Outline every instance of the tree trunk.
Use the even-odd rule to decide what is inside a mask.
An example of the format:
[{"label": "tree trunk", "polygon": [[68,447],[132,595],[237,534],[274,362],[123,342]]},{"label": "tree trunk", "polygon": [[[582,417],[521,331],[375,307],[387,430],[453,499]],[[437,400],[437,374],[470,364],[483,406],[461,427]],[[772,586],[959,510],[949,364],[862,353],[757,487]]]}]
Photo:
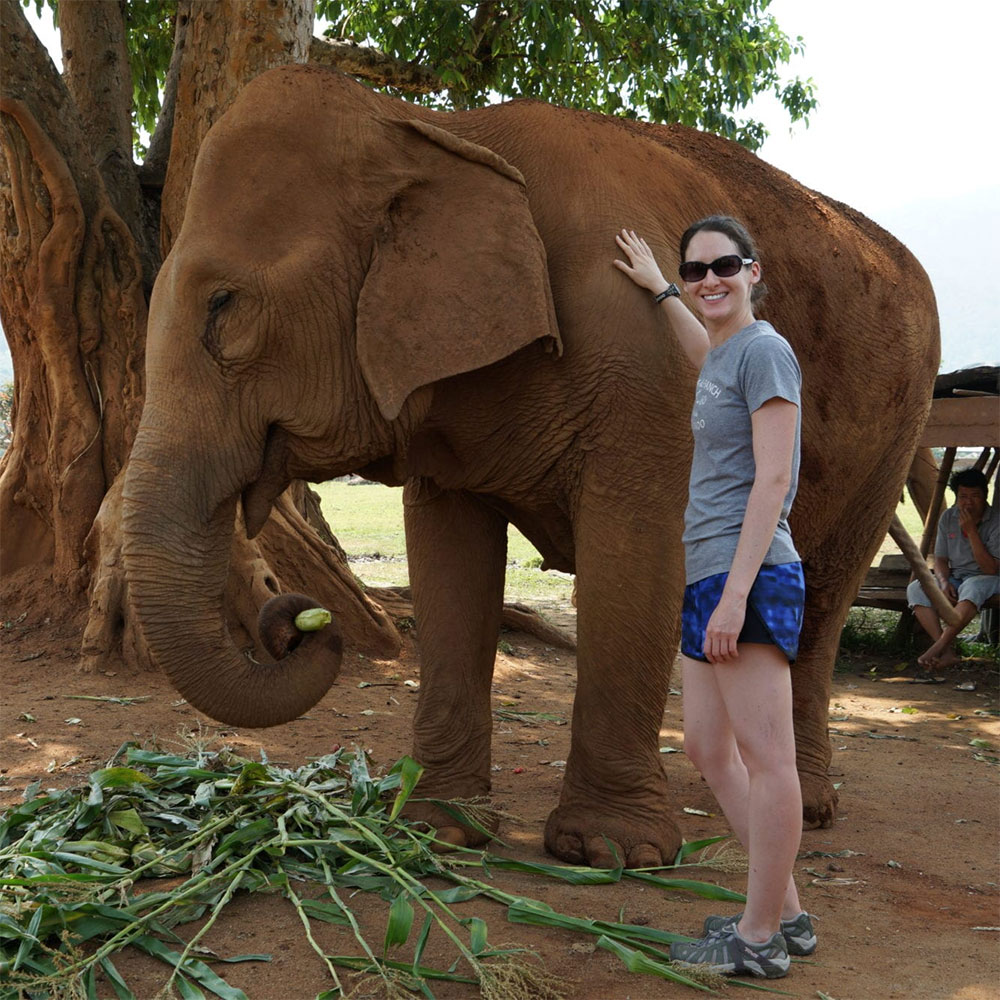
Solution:
[{"label": "tree trunk", "polygon": [[142,395],[141,363],[147,313],[135,240],[109,199],[69,91],[14,0],[3,0],[2,146],[3,276],[0,286],[0,309],[15,368],[15,406],[12,445],[0,464],[0,514],[4,522],[2,554],[5,576],[22,571],[45,575],[77,595],[88,584],[82,546],[105,493],[124,464],[138,420]]},{"label": "tree trunk", "polygon": [[[176,100],[159,135],[171,138],[160,227],[158,223],[159,184],[151,174],[142,188],[132,159],[129,115],[131,80],[124,54],[121,4],[63,0],[60,8],[66,79],[61,77],[24,17],[18,0],[1,0],[3,77],[0,86],[0,209],[0,314],[15,367],[12,445],[0,461],[0,547],[6,604],[66,615],[66,601],[89,604],[82,664],[99,667],[119,651],[128,665],[145,665],[142,645],[136,634],[120,557],[121,479],[141,413],[148,294],[159,265],[160,246],[166,253],[180,225],[198,144],[244,83],[265,68],[308,57],[313,0],[183,0],[176,33]],[[296,484],[279,500],[266,527],[252,543],[238,527],[226,593],[226,616],[234,635],[256,641],[256,606],[276,589],[310,592],[337,613],[347,643],[371,655],[394,656],[400,639],[389,617],[365,596],[304,484]]]},{"label": "tree trunk", "polygon": [[187,19],[187,35],[179,67],[170,156],[162,200],[161,247],[165,257],[181,225],[198,147],[210,128],[227,109],[243,85],[267,69],[290,63],[307,62],[313,27],[313,0],[181,0],[177,16]]}]

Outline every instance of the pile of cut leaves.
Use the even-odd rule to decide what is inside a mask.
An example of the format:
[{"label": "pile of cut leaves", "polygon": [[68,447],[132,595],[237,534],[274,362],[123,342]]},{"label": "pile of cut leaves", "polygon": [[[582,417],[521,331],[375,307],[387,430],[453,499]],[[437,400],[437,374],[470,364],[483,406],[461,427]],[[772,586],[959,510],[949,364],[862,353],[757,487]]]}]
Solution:
[{"label": "pile of cut leaves", "polygon": [[[41,793],[37,782],[26,790],[23,803],[0,816],[0,981],[18,996],[96,998],[101,973],[121,1000],[135,997],[113,960],[127,945],[152,955],[170,970],[161,995],[193,1000],[210,993],[227,1000],[247,1000],[204,960],[211,952],[200,943],[236,893],[279,892],[293,904],[308,942],[329,973],[331,985],[316,1000],[346,997],[353,985],[344,974],[377,977],[389,997],[417,994],[433,1000],[433,984],[439,980],[474,984],[484,998],[558,998],[563,988],[525,948],[490,945],[485,920],[458,912],[474,897],[501,903],[510,922],[562,929],[596,937],[596,945],[617,955],[628,969],[706,991],[706,981],[670,966],[667,948],[682,936],[648,927],[586,919],[559,913],[539,900],[508,894],[490,883],[492,870],[507,870],[579,884],[611,883],[627,877],[664,890],[682,890],[713,899],[740,902],[744,897],[715,885],[683,879],[666,879],[643,871],[530,864],[474,850],[445,855],[433,851],[433,838],[399,816],[422,772],[413,759],[403,758],[386,775],[372,776],[364,753],[341,750],[292,769],[195,744],[179,754],[127,744],[82,787]],[[386,920],[383,940],[367,941],[348,901],[358,891],[377,894],[385,900]],[[355,955],[326,954],[313,935],[314,920],[349,927],[358,949]],[[443,935],[455,958],[446,969],[424,964],[430,935]],[[240,955],[210,962],[269,961],[269,955]],[[201,919],[198,931],[183,938],[174,928]],[[708,841],[686,845],[676,863],[708,845]],[[171,878],[169,891],[157,891],[153,878]]]}]

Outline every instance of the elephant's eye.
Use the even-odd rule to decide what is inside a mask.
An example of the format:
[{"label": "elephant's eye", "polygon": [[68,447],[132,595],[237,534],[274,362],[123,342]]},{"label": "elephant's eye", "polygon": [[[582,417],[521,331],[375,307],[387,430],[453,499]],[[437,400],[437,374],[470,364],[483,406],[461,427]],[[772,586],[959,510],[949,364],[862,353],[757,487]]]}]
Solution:
[{"label": "elephant's eye", "polygon": [[229,290],[221,289],[210,295],[208,306],[208,315],[204,331],[201,338],[204,346],[217,359],[221,357],[221,346],[216,325],[222,311],[234,295]]},{"label": "elephant's eye", "polygon": [[209,308],[210,314],[215,315],[229,302],[232,297],[232,292],[224,289],[215,292],[209,299]]}]

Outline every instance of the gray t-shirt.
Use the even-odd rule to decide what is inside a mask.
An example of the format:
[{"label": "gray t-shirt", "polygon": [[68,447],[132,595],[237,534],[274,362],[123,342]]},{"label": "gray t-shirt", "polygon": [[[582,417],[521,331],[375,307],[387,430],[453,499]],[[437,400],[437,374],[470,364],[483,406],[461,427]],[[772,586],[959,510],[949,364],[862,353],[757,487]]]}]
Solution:
[{"label": "gray t-shirt", "polygon": [[[963,535],[960,524],[958,507],[953,506],[944,511],[939,521],[935,546],[935,555],[947,558],[951,576],[960,582],[970,576],[984,575],[974,556],[968,539]],[[977,530],[987,551],[996,558],[1000,558],[1000,519],[996,508],[987,505]]]},{"label": "gray t-shirt", "polygon": [[756,469],[753,455],[751,414],[773,397],[789,400],[799,407],[789,491],[785,497],[775,535],[762,563],[768,566],[799,560],[786,522],[796,490],[799,467],[801,371],[790,345],[765,321],[756,321],[708,353],[699,375],[692,417],[694,448],[684,534],[687,584],[730,570]]}]

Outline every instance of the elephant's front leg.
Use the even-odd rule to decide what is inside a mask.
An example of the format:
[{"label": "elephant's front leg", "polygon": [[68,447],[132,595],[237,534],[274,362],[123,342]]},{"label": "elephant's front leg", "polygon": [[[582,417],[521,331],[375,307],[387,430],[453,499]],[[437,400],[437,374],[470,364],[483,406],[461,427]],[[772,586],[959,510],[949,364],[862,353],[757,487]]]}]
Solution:
[{"label": "elephant's front leg", "polygon": [[[664,546],[665,523],[633,509],[625,511],[619,508],[598,519],[591,552],[581,542],[587,531],[577,531],[578,680],[573,712],[572,741],[560,802],[547,821],[545,840],[548,851],[565,861],[599,867],[654,867],[672,863],[681,842],[680,831],[673,820],[659,750],[659,737],[679,628],[681,568]],[[677,585],[665,586],[663,580],[675,576]]]},{"label": "elephant's front leg", "polygon": [[[467,799],[488,795],[490,787],[492,717],[491,710],[491,684],[502,612],[506,553],[507,520],[467,493],[440,490],[431,483],[413,479],[404,491],[404,511],[409,569],[421,662],[421,684],[414,724],[414,757],[426,768],[417,791],[420,798]],[[483,842],[485,838],[438,808],[422,803],[412,803],[406,814],[436,828],[438,839],[466,846]]]}]

